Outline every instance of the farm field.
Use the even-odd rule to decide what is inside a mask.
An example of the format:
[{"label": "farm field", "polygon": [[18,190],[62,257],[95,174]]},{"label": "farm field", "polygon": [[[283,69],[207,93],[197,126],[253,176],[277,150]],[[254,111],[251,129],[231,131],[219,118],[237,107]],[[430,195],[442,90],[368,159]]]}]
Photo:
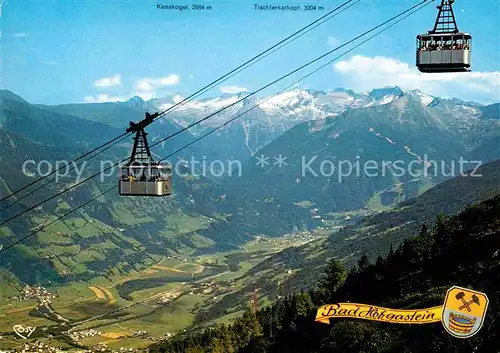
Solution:
[{"label": "farm field", "polygon": [[[292,237],[272,238],[259,237],[243,246],[238,251],[181,257],[165,256],[141,271],[131,271],[125,274],[94,278],[90,281],[71,282],[64,285],[51,286],[44,289],[56,295],[51,300],[50,307],[56,318],[42,315],[37,307],[38,303],[36,299],[17,301],[12,299],[13,292],[1,294],[0,316],[1,348],[14,348],[27,341],[14,334],[13,327],[17,325],[37,327],[30,339],[41,339],[59,347],[69,347],[72,343],[67,334],[78,336],[78,344],[88,347],[102,343],[113,349],[118,349],[122,347],[139,349],[145,347],[158,340],[165,339],[183,330],[198,327],[197,320],[199,313],[219,303],[227,295],[240,295],[240,291],[245,288],[245,274],[272,254],[296,244],[297,239]],[[243,308],[229,308],[223,316],[215,317],[204,324],[219,322],[229,323]],[[47,332],[51,332],[52,338],[49,338]],[[62,321],[66,322],[65,326],[61,326]]]}]

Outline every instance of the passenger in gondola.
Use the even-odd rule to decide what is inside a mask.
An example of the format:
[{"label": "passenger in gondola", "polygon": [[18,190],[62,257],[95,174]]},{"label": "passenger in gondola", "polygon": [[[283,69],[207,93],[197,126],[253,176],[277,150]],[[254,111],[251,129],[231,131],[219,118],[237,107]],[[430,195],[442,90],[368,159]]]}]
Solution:
[{"label": "passenger in gondola", "polygon": [[[471,42],[472,36],[467,33],[459,32],[452,9],[453,0],[441,0],[441,5],[438,6],[439,12],[433,29],[423,34],[417,35],[417,56],[416,65],[419,71],[427,73],[462,72],[471,72]],[[452,51],[454,55],[444,55],[451,54]]]}]

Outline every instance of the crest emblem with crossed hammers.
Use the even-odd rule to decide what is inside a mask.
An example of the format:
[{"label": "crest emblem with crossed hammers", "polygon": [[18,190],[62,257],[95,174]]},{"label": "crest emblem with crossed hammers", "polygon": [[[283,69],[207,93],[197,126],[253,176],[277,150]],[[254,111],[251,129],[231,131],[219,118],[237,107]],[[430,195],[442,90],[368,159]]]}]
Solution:
[{"label": "crest emblem with crossed hammers", "polygon": [[459,310],[466,308],[468,312],[471,312],[471,310],[470,306],[473,304],[480,305],[480,302],[478,297],[474,294],[470,297],[473,299],[467,302],[466,301],[464,298],[465,297],[465,293],[464,292],[460,292],[455,296],[457,300],[462,300],[463,304],[463,305],[459,307]]}]

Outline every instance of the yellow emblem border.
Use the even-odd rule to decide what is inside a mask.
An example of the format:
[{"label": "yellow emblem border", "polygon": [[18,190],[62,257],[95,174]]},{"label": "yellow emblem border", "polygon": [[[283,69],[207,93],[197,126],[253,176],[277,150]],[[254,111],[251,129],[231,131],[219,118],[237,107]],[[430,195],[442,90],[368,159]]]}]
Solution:
[{"label": "yellow emblem border", "polygon": [[[477,291],[471,289],[458,286],[453,286],[447,290],[442,308],[441,317],[441,321],[443,326],[447,333],[457,338],[466,339],[471,337],[477,334],[482,328],[484,324],[485,319],[489,304],[489,298],[485,293]],[[473,333],[466,335],[459,335],[454,332],[448,328],[448,324],[444,320],[444,314],[446,309],[446,305],[450,292],[455,289],[458,289],[465,292],[479,294],[485,297],[486,302],[481,319],[480,327]]]}]

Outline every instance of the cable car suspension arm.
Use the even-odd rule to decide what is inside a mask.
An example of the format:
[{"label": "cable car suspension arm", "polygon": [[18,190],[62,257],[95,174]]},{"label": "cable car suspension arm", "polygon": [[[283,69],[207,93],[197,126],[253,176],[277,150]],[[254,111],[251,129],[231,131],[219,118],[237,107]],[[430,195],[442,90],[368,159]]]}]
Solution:
[{"label": "cable car suspension arm", "polygon": [[435,25],[433,30],[429,31],[429,34],[442,33],[458,33],[459,31],[456,22],[452,6],[455,0],[442,0],[440,5],[437,6],[439,12],[436,20]]}]

